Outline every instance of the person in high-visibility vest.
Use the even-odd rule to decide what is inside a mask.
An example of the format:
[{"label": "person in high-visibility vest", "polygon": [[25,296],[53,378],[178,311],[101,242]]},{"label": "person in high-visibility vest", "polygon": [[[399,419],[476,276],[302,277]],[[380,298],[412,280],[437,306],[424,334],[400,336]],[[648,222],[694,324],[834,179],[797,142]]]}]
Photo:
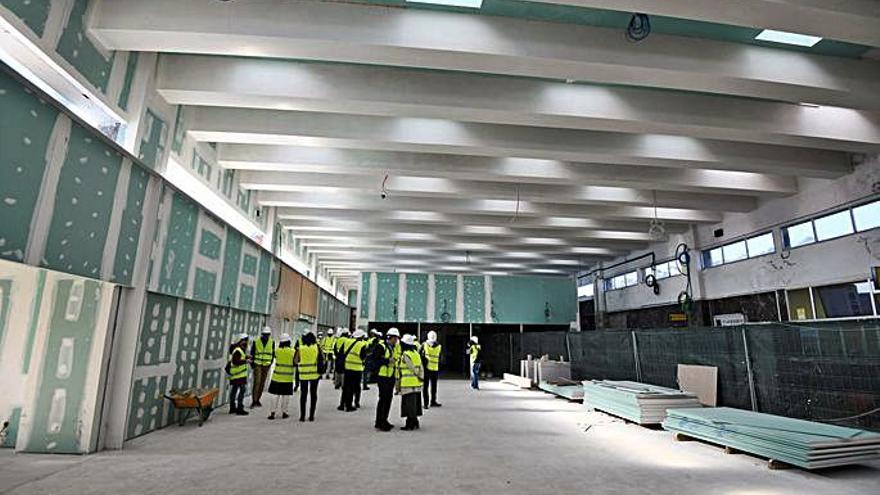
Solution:
[{"label": "person in high-visibility vest", "polygon": [[347,339],[342,349],[342,357],[344,365],[344,371],[342,401],[338,409],[348,412],[355,411],[360,407],[361,383],[361,378],[364,367],[364,359],[367,354],[367,343],[365,339],[366,335],[363,330],[358,329],[352,335],[352,339]]},{"label": "person in high-visibility vest", "polygon": [[399,340],[400,334],[397,328],[392,327],[387,332],[385,341],[380,340],[372,351],[373,361],[377,367],[376,379],[379,395],[376,410],[375,428],[386,432],[394,428],[388,421],[393,397],[396,377],[396,371],[400,350]]},{"label": "person in high-visibility vest", "polygon": [[425,408],[436,407],[441,407],[441,405],[437,400],[437,387],[439,375],[442,347],[437,341],[437,333],[434,331],[429,331],[426,341],[421,347],[420,352],[422,359],[425,364],[425,376],[423,388],[423,403]]},{"label": "person in high-visibility vest", "polygon": [[424,373],[420,356],[415,345],[416,341],[414,335],[408,334],[401,339],[401,355],[397,370],[397,390],[401,396],[401,415],[405,420],[405,425],[402,430],[411,430],[420,429],[419,418],[422,414],[421,396]]},{"label": "person in high-visibility vest", "polygon": [[479,390],[479,372],[481,365],[482,358],[481,353],[481,348],[477,336],[472,336],[469,343],[466,351],[469,356],[471,370],[471,387],[476,390]]},{"label": "person in high-visibility vest", "polygon": [[276,413],[280,413],[283,420],[289,418],[288,409],[291,395],[293,395],[294,367],[294,352],[290,335],[286,334],[282,334],[277,348],[275,354],[275,365],[272,375],[268,391],[271,394],[275,395],[275,400],[274,405],[268,419],[272,420],[276,418]]},{"label": "person in high-visibility vest", "polygon": [[323,356],[319,348],[315,335],[310,330],[302,338],[296,350],[295,361],[301,389],[300,394],[300,422],[305,421],[305,417],[307,398],[311,398],[308,418],[309,422],[314,421],[317,399],[318,387],[320,376],[320,372],[323,367]]},{"label": "person in high-visibility vest", "polygon": [[334,335],[334,331],[332,328],[327,330],[326,334],[323,340],[319,340],[319,345],[322,352],[325,365],[325,378],[329,378],[332,376],[334,369],[334,349],[336,341],[336,337]]},{"label": "person in high-visibility vest", "polygon": [[[348,328],[337,328],[337,337],[334,343],[334,388],[338,390],[342,387],[344,376],[344,359],[343,350],[348,344],[350,339]],[[340,399],[340,405],[342,405],[342,399]]]},{"label": "person in high-visibility vest", "polygon": [[375,365],[372,360],[372,356],[373,350],[377,344],[382,338],[382,333],[375,329],[371,329],[369,338],[367,341],[367,351],[368,353],[364,365],[364,370],[362,374],[362,378],[363,390],[370,390],[368,385],[375,370]]},{"label": "person in high-visibility vest", "polygon": [[250,352],[253,374],[253,386],[251,408],[262,407],[261,400],[265,385],[269,376],[269,370],[275,358],[275,344],[271,336],[272,332],[270,326],[265,326],[262,330],[260,337],[256,339],[251,346]]},{"label": "person in high-visibility vest", "polygon": [[246,352],[249,336],[243,333],[237,336],[235,341],[230,347],[227,368],[228,377],[230,384],[230,414],[243,415],[248,415],[244,408],[244,398],[246,390],[248,375],[248,358]]}]

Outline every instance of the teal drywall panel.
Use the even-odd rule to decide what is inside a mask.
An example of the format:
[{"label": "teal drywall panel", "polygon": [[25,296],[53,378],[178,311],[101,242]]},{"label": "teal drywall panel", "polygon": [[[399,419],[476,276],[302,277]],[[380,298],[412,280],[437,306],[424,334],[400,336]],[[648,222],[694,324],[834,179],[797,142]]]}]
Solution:
[{"label": "teal drywall panel", "polygon": [[128,110],[129,99],[133,81],[136,71],[139,52],[131,51],[128,56],[123,84],[117,102],[121,109]]},{"label": "teal drywall panel", "polygon": [[264,313],[268,313],[268,293],[272,279],[271,274],[273,273],[272,266],[272,255],[265,251],[261,250],[259,266],[257,280],[257,284],[253,311]]},{"label": "teal drywall panel", "polygon": [[368,272],[363,272],[362,277],[360,293],[360,318],[369,318],[370,292],[370,284],[371,274]]},{"label": "teal drywall panel", "polygon": [[39,37],[43,36],[51,5],[51,0],[0,0],[0,5],[8,9]]},{"label": "teal drywall panel", "polygon": [[241,271],[245,274],[250,275],[256,275],[258,262],[257,258],[249,254],[245,254],[242,263]]},{"label": "teal drywall panel", "polygon": [[180,194],[173,194],[171,210],[166,224],[167,232],[160,271],[158,290],[162,293],[179,296],[184,296],[186,292],[189,270],[193,255],[199,212],[198,206]]},{"label": "teal drywall panel", "polygon": [[177,315],[177,298],[153,293],[148,293],[145,305],[144,314],[140,331],[136,365],[140,366],[161,364],[170,362],[172,343],[175,336],[175,327]]},{"label": "teal drywall panel", "polygon": [[196,268],[195,272],[192,297],[196,300],[210,303],[214,303],[214,296],[217,280],[217,276],[215,273]]},{"label": "teal drywall panel", "polygon": [[457,275],[441,275],[439,274],[434,276],[435,290],[435,322],[456,322],[457,283]]},{"label": "teal drywall panel", "polygon": [[210,317],[207,328],[207,341],[205,349],[204,359],[209,360],[214,360],[225,356],[227,341],[231,341],[231,336],[227,338],[229,315],[230,310],[219,306],[210,306]]},{"label": "teal drywall panel", "polygon": [[405,321],[410,322],[414,322],[427,321],[428,274],[406,274],[406,310]]},{"label": "teal drywall panel", "polygon": [[199,254],[213,260],[219,259],[222,251],[222,240],[212,232],[202,228],[199,244]]},{"label": "teal drywall panel", "polygon": [[71,128],[66,158],[60,172],[58,186],[55,193],[55,206],[41,266],[64,272],[95,278],[100,278],[104,247],[110,226],[110,220],[117,181],[122,162],[122,156],[109,148],[101,141],[92,137],[92,133],[77,125]]},{"label": "teal drywall panel", "polygon": [[399,274],[395,273],[379,273],[377,276],[377,295],[376,314],[375,321],[379,321],[394,322],[398,321]]},{"label": "teal drywall panel", "polygon": [[106,93],[107,85],[112,67],[114,54],[112,54],[107,58],[96,48],[87,35],[86,30],[86,16],[89,0],[74,0],[74,4],[68,21],[62,32],[56,51],[94,86],[102,93]]},{"label": "teal drywall panel", "polygon": [[253,308],[254,296],[254,289],[252,286],[242,283],[240,287],[239,294],[239,299],[238,303],[236,307],[245,309],[250,310]]},{"label": "teal drywall panel", "polygon": [[224,251],[224,258],[220,292],[219,304],[229,306],[233,306],[237,305],[237,295],[242,249],[244,240],[242,235],[233,229],[228,227],[226,231],[226,243]]},{"label": "teal drywall panel", "polygon": [[51,318],[45,343],[45,350],[35,404],[30,419],[32,425],[43,425],[31,429],[26,450],[32,452],[69,453],[80,453],[89,447],[80,445],[84,440],[80,435],[81,422],[85,419],[79,417],[85,393],[86,378],[90,367],[100,365],[103,354],[91,355],[101,296],[100,282],[94,281],[60,280],[56,285],[52,306],[50,310]]},{"label": "teal drywall panel", "polygon": [[176,369],[173,381],[173,386],[178,389],[185,389],[197,386],[199,355],[205,329],[205,321],[208,307],[206,304],[192,301],[183,301],[183,312],[181,316],[181,327],[179,331],[179,339],[177,344]]},{"label": "teal drywall panel", "polygon": [[137,255],[138,246],[143,218],[143,204],[147,187],[151,178],[150,174],[145,169],[133,164],[131,168],[126,199],[126,204],[122,215],[112,277],[111,281],[125,285],[131,285],[133,270]]},{"label": "teal drywall panel", "polygon": [[154,169],[158,168],[160,164],[159,162],[164,152],[165,142],[167,131],[167,124],[151,110],[148,109],[145,113],[144,120],[144,132],[139,149],[139,159],[146,165]]},{"label": "teal drywall panel", "polygon": [[17,436],[20,425],[22,411],[21,407],[16,407],[11,410],[10,416],[8,420],[9,424],[6,430],[6,435],[4,441],[0,446],[6,448],[14,448],[16,445]]},{"label": "teal drywall panel", "polygon": [[494,276],[492,280],[492,299],[498,323],[545,323],[544,312],[544,299],[543,288],[538,277]]},{"label": "teal drywall panel", "polygon": [[0,351],[2,351],[5,336],[9,319],[9,310],[13,284],[13,280],[9,279],[0,279]]},{"label": "teal drywall panel", "polygon": [[357,290],[355,289],[349,289],[347,296],[347,302],[350,307],[356,307],[357,305]]},{"label": "teal drywall panel", "polygon": [[135,381],[133,385],[129,413],[127,433],[128,440],[163,426],[162,417],[165,409],[170,407],[162,395],[167,391],[168,377],[146,377]]},{"label": "teal drywall panel", "polygon": [[31,317],[27,335],[25,351],[22,363],[21,374],[28,374],[30,371],[30,361],[32,357],[34,349],[34,344],[38,328],[38,324],[42,306],[43,293],[46,285],[46,276],[47,272],[44,270],[39,270],[37,277],[37,287],[33,299],[31,311]]},{"label": "teal drywall panel", "polygon": [[464,322],[469,323],[482,323],[485,319],[485,280],[483,276],[463,276]]},{"label": "teal drywall panel", "polygon": [[543,277],[541,281],[547,305],[544,309],[549,311],[549,318],[545,313],[545,321],[548,323],[561,324],[566,324],[577,320],[577,295],[576,282],[574,278],[549,277]]},{"label": "teal drywall panel", "polygon": [[4,71],[0,71],[0,153],[0,235],[0,258],[16,261],[23,261],[31,224],[46,166],[46,151],[59,111],[37,98]]}]

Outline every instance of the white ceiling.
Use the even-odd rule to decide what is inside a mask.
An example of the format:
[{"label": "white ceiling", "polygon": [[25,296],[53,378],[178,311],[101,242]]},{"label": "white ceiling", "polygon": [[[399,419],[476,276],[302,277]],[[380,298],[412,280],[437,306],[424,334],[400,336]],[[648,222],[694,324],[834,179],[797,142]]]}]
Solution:
[{"label": "white ceiling", "polygon": [[[850,154],[880,151],[880,62],[656,33],[641,43],[629,43],[613,29],[510,18],[332,2],[116,0],[100,4],[91,34],[111,49],[163,52],[156,86],[169,103],[188,106],[188,134],[199,141],[217,142],[220,165],[240,170],[243,186],[257,191],[260,204],[277,207],[280,221],[315,252],[321,264],[346,283],[360,270],[423,270],[565,274],[648,245],[648,224],[656,214],[672,232],[686,230],[691,223],[719,222],[725,212],[748,212],[763,198],[797,193],[797,177],[836,178],[850,171]],[[561,0],[544,3],[623,9],[740,26],[787,29],[880,47],[878,4],[861,0],[838,1],[832,10],[817,0],[748,0],[749,8],[720,8],[717,1]]]}]

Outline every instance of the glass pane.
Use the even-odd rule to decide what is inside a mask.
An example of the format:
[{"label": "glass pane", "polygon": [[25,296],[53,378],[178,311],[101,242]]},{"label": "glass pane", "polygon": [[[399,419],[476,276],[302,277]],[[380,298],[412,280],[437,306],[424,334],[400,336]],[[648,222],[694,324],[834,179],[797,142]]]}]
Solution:
[{"label": "glass pane", "polygon": [[801,289],[797,290],[788,291],[788,299],[790,315],[790,320],[800,320],[813,319],[814,317],[809,293],[809,289]]},{"label": "glass pane", "polygon": [[722,247],[723,253],[724,263],[728,263],[745,259],[747,258],[746,244],[745,241],[740,241]]},{"label": "glass pane", "polygon": [[812,222],[807,222],[791,226],[784,230],[787,236],[788,242],[788,247],[794,248],[815,242],[815,238],[813,230]]},{"label": "glass pane", "polygon": [[880,201],[861,206],[853,209],[853,214],[857,231],[862,231],[874,228],[880,227]]},{"label": "glass pane", "polygon": [[638,272],[632,272],[625,274],[625,283],[627,287],[632,286],[634,286],[638,284]]},{"label": "glass pane", "polygon": [[706,266],[712,267],[717,266],[723,264],[723,257],[721,248],[716,248],[708,251],[708,261]]},{"label": "glass pane", "polygon": [[657,266],[656,274],[657,280],[669,277],[669,262],[663,263]]},{"label": "glass pane", "polygon": [[854,233],[853,232],[852,220],[849,209],[841,212],[816,219],[814,221],[817,239],[821,241],[838,237]]},{"label": "glass pane", "polygon": [[871,300],[870,286],[862,288],[861,292],[858,284],[851,283],[813,288],[816,300],[818,318],[832,318],[862,316],[869,316],[873,315]]},{"label": "glass pane", "polygon": [[772,233],[766,233],[766,234],[754,237],[747,240],[748,254],[750,258],[775,252],[775,246]]},{"label": "glass pane", "polygon": [[680,275],[682,274],[679,265],[680,264],[676,261],[670,261],[669,264],[669,272],[670,276],[675,276]]},{"label": "glass pane", "polygon": [[589,284],[578,287],[578,291],[577,293],[578,297],[593,297],[594,289],[592,284]]}]

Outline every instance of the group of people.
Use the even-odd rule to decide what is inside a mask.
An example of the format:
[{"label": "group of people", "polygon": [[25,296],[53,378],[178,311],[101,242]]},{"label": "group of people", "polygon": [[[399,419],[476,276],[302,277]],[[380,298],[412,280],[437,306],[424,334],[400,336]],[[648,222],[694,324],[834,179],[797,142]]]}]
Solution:
[{"label": "group of people", "polygon": [[[248,415],[243,403],[250,365],[253,371],[252,409],[260,406],[267,379],[269,383],[268,392],[276,397],[268,419],[287,418],[290,397],[300,389],[300,422],[306,421],[306,408],[308,404],[308,421],[314,421],[319,379],[332,377],[336,389],[341,389],[338,411],[352,412],[360,409],[361,390],[369,390],[369,384],[374,378],[379,390],[374,427],[381,431],[390,431],[394,426],[388,421],[394,394],[401,395],[401,417],[405,418],[404,430],[419,429],[423,408],[442,407],[437,398],[437,386],[442,358],[442,348],[434,331],[429,332],[426,341],[420,344],[412,334],[400,335],[398,328],[390,328],[385,335],[376,330],[371,330],[369,336],[361,328],[351,332],[344,327],[315,335],[311,330],[295,341],[287,334],[282,334],[277,345],[273,341],[271,328],[265,327],[258,338],[251,343],[248,334],[240,334],[231,346],[226,370],[230,383],[230,414]],[[472,388],[479,389],[481,350],[478,339],[475,335],[468,344]]]}]

